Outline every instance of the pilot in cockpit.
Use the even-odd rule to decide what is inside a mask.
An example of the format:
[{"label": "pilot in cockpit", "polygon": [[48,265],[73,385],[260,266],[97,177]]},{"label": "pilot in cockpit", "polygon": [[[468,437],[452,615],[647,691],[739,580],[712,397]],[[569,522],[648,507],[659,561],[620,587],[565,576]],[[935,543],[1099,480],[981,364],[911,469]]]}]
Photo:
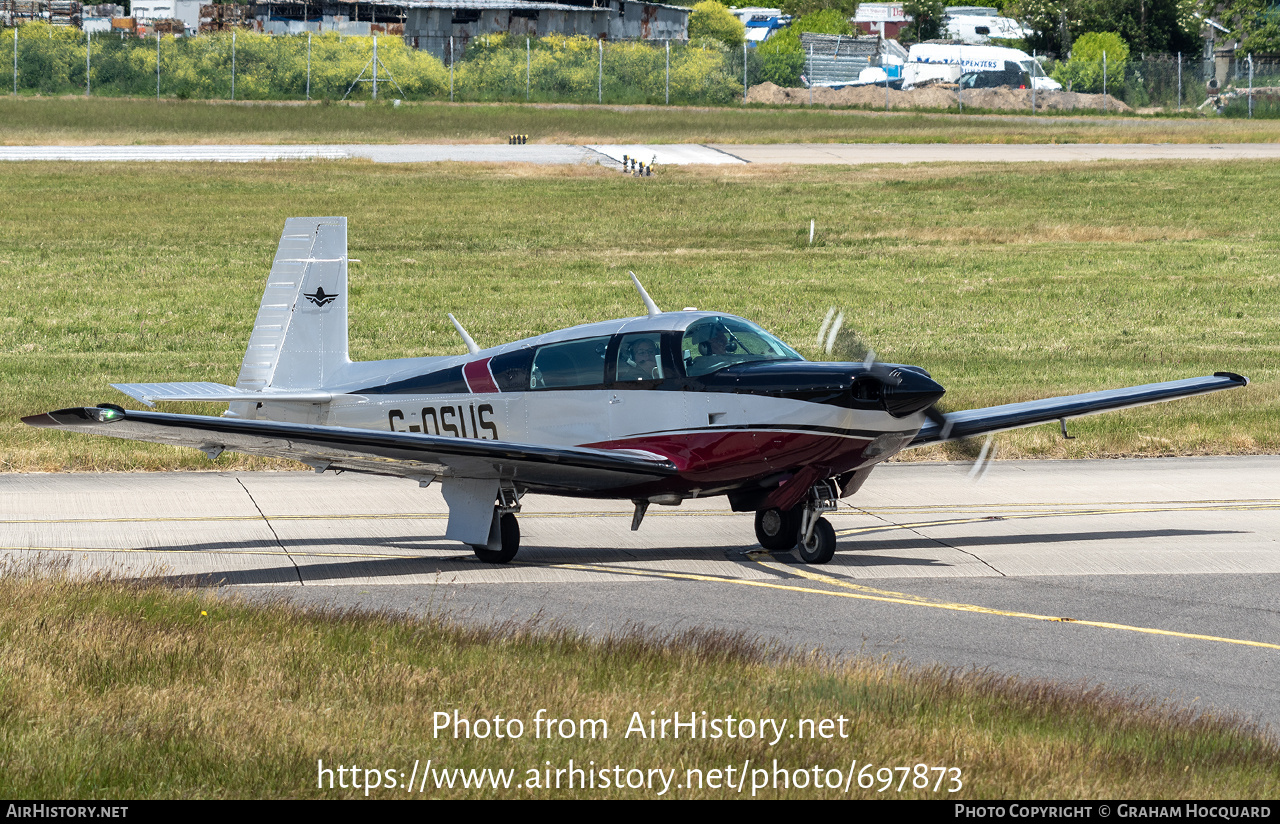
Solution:
[{"label": "pilot in cockpit", "polygon": [[653,339],[642,337],[628,343],[623,349],[623,356],[618,366],[617,379],[621,381],[646,380],[654,380],[662,377],[657,358],[658,354],[658,345]]}]

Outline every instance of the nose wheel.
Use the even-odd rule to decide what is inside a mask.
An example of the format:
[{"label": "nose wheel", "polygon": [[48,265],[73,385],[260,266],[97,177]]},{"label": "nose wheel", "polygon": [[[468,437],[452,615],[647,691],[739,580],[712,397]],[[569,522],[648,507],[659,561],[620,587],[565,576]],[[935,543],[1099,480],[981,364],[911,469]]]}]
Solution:
[{"label": "nose wheel", "polygon": [[801,531],[796,548],[801,559],[808,564],[824,564],[830,561],[834,554],[836,546],[836,537],[833,526],[824,518],[814,515],[816,520],[808,537]]}]

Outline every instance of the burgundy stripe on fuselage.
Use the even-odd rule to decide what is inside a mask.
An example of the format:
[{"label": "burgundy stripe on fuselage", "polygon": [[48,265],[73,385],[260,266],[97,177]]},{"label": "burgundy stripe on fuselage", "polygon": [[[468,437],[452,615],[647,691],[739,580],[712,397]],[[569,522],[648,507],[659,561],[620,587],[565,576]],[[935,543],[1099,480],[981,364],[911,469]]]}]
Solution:
[{"label": "burgundy stripe on fuselage", "polygon": [[863,462],[862,454],[871,439],[802,432],[744,430],[704,431],[640,436],[582,445],[594,448],[642,450],[664,456],[677,466],[680,478],[698,485],[725,484],[757,478],[775,472],[789,471],[811,463],[829,465],[836,474],[852,469]]},{"label": "burgundy stripe on fuselage", "polygon": [[470,362],[464,365],[463,374],[472,393],[496,393],[500,391],[489,369],[489,357],[481,360]]}]

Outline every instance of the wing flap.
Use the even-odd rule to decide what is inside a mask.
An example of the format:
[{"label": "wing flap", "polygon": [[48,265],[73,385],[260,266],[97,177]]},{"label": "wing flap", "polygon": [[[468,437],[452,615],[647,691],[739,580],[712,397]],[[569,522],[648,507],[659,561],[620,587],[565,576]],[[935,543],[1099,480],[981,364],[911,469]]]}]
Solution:
[{"label": "wing flap", "polygon": [[956,412],[947,414],[948,431],[944,435],[943,427],[934,422],[926,423],[906,448],[911,448],[1040,424],[1048,422],[1155,403],[1245,386],[1249,379],[1233,373],[1219,372],[1211,376],[1143,385]]},{"label": "wing flap", "polygon": [[498,478],[510,480],[533,489],[562,492],[589,492],[626,487],[657,480],[677,473],[675,465],[661,456],[639,451],[551,446],[406,433],[128,410],[106,406],[68,409],[22,418],[28,425],[196,448],[215,455],[222,450],[297,460],[314,467],[417,478],[427,475],[462,478]]}]

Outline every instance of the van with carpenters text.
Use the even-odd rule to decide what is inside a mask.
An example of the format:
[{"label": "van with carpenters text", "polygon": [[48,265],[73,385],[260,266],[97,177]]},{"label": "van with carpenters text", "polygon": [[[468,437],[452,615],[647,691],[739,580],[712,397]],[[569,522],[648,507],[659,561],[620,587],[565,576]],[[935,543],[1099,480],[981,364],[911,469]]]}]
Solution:
[{"label": "van with carpenters text", "polygon": [[995,46],[924,43],[911,46],[903,73],[903,88],[908,89],[928,81],[957,82],[961,74],[988,71],[997,72],[1006,70],[1005,62],[1015,63],[1030,77],[1033,87],[1038,90],[1062,90],[1061,84],[1049,77],[1037,61],[1021,50]]}]

